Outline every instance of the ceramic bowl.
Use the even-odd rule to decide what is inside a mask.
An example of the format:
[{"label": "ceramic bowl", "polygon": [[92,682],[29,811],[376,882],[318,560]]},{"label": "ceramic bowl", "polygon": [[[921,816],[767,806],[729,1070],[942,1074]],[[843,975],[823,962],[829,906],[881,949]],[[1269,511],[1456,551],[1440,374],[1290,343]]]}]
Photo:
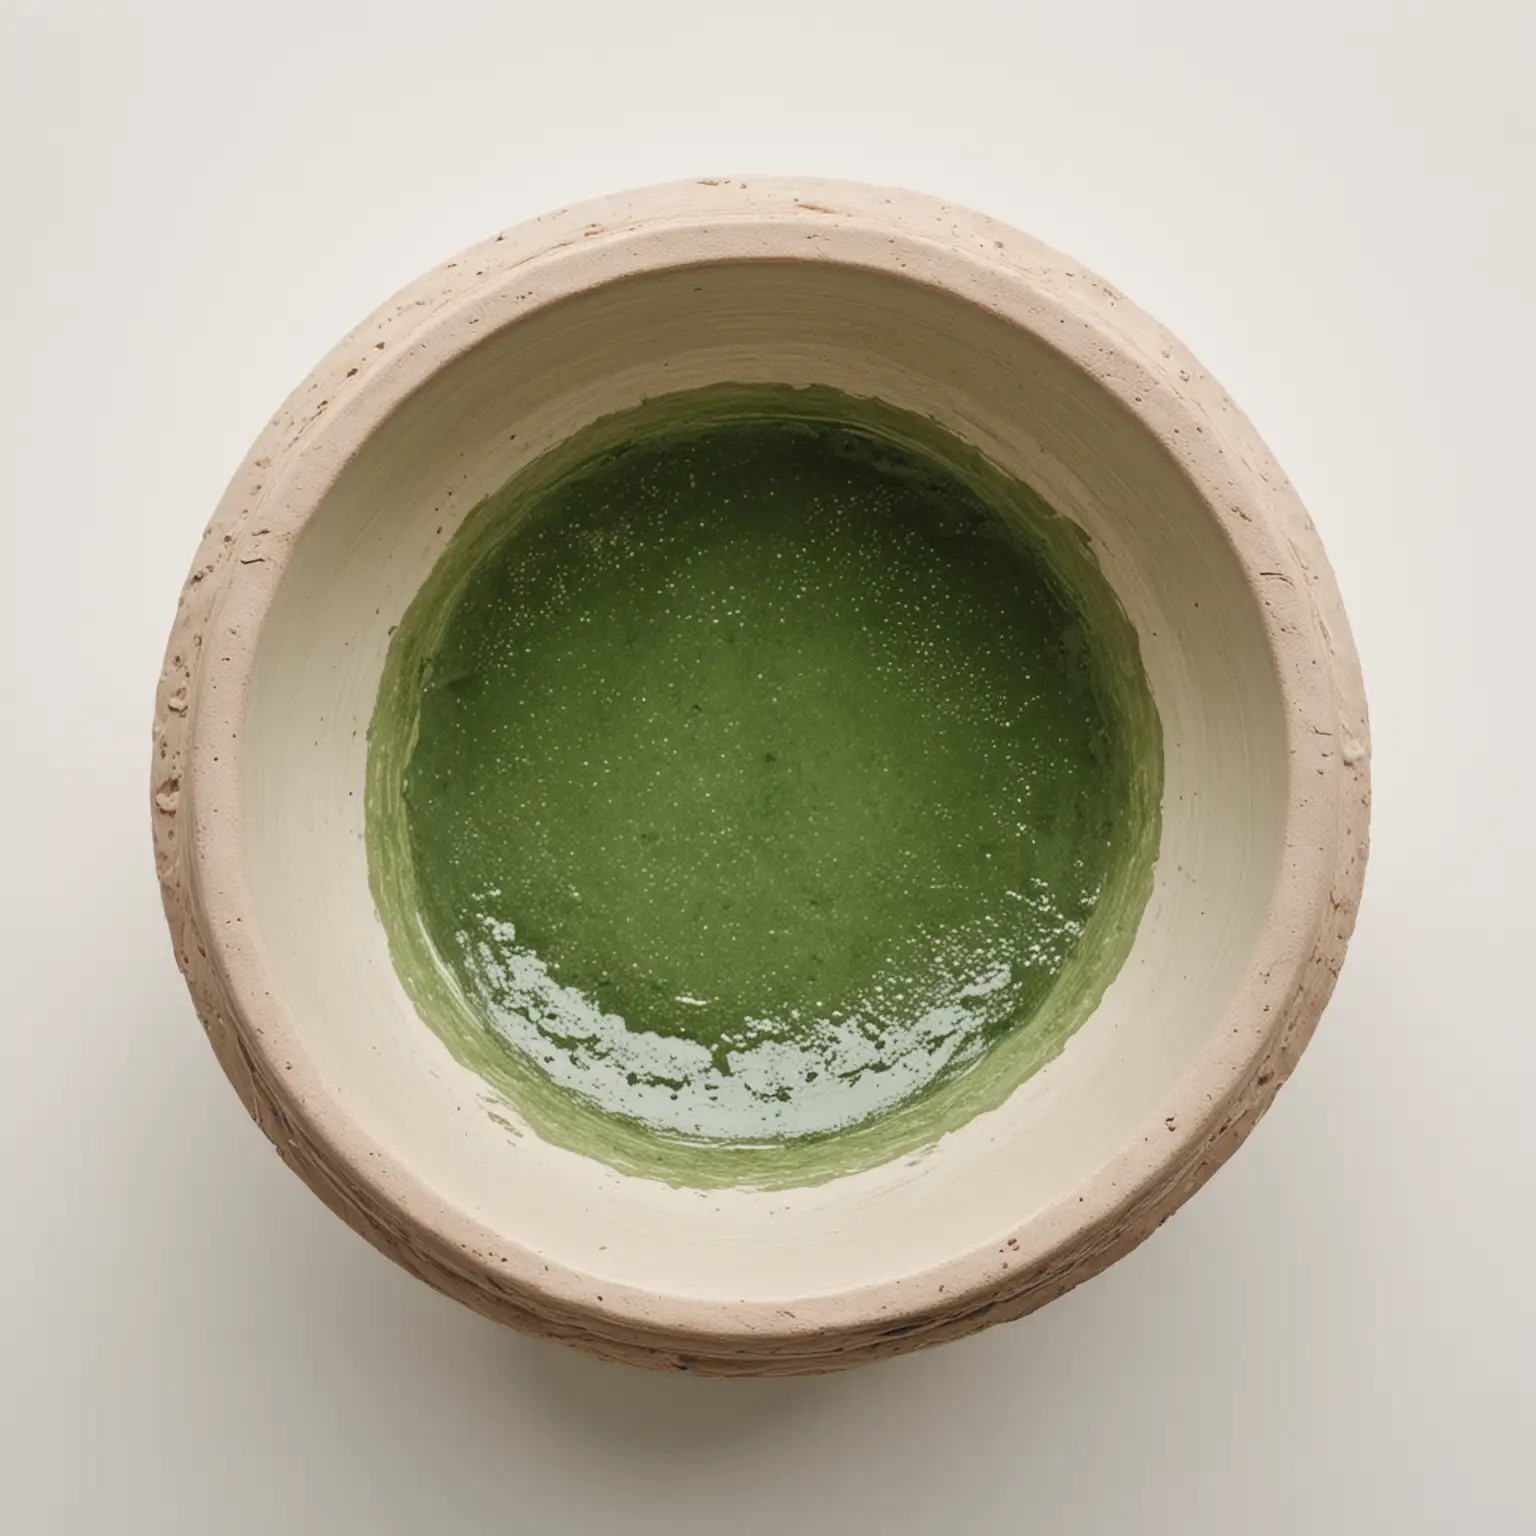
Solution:
[{"label": "ceramic bowl", "polygon": [[[1244,1139],[1298,1060],[1337,977],[1362,885],[1368,812],[1367,727],[1359,671],[1341,603],[1311,520],[1251,426],[1188,352],[1110,285],[1016,230],[925,196],[831,182],[729,179],[657,187],[563,210],[490,239],[421,279],[347,335],[274,417],[235,476],[198,550],[175,622],[157,702],[151,803],[159,873],[178,960],[224,1071],[287,1163],[350,1225],[411,1272],[490,1318],[619,1360],[696,1372],[759,1374],[831,1370],[945,1340],[1030,1311],[1103,1268],[1159,1226]],[[1135,631],[1163,733],[1162,822],[1152,889],[1124,965],[1068,1047],[1005,1098],[914,1155],[798,1188],[692,1187],[620,1171],[486,1110],[486,1086],[423,1025],[398,977],[371,893],[364,827],[369,728],[393,631],[469,509],[532,460],[596,420],[660,394],[725,382],[829,386],[931,419],[1078,523]]]}]

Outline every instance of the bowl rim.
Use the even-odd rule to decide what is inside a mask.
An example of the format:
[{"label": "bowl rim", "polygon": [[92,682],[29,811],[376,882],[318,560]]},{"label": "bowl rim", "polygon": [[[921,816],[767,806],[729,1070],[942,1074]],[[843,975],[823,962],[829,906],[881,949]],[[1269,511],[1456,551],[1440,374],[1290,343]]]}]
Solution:
[{"label": "bowl rim", "polygon": [[[1357,911],[1368,845],[1369,735],[1360,669],[1336,586],[1311,519],[1254,429],[1184,347],[1112,287],[1066,256],[995,220],[918,193],[815,178],[711,178],[654,186],[570,206],[495,235],[437,267],[378,308],[321,361],[257,438],[210,521],[182,593],[157,693],[150,796],[157,869],[178,962],[216,1053],[247,1108],[292,1168],[349,1224],[409,1271],[488,1316],[616,1359],[702,1371],[764,1374],[833,1369],[945,1339],[1030,1311],[1103,1268],[1151,1233],[1235,1151],[1293,1068],[1333,988]],[[1100,1169],[1002,1237],[920,1271],[794,1303],[731,1301],[651,1292],[548,1260],[458,1210],[348,1116],[337,1092],[320,1077],[268,974],[244,877],[239,806],[239,751],[249,677],[292,542],[361,445],[422,383],[498,330],[565,298],[627,277],[704,264],[755,260],[828,262],[896,275],[956,296],[1033,335],[1075,364],[1161,443],[1225,534],[1253,594],[1280,687],[1289,755],[1282,862],[1259,940],[1218,1030],[1144,1122]]]}]

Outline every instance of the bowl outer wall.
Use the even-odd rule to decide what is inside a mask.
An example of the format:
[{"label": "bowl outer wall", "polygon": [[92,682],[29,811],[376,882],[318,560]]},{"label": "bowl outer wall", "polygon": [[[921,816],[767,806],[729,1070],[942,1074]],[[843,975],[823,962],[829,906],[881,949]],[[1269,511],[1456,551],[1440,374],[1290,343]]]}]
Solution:
[{"label": "bowl outer wall", "polygon": [[[1367,852],[1370,742],[1359,665],[1333,577],[1311,519],[1251,425],[1179,342],[1080,264],[985,216],[918,194],[817,179],[727,179],[667,184],[565,208],[492,237],[412,283],[351,332],[292,394],[252,447],[209,523],[180,600],[157,693],[150,795],[157,871],[178,962],[217,1056],[247,1109],[287,1163],[354,1229],[412,1273],[492,1319],[630,1363],[721,1374],[783,1374],[836,1369],[943,1341],[1028,1312],[1106,1267],[1163,1223],[1239,1146],[1293,1068],[1335,984],[1358,906]],[[1000,1240],[890,1281],[782,1305],[654,1294],[552,1263],[449,1204],[352,1120],[307,1057],[300,1032],[270,987],[243,875],[239,813],[239,743],[247,683],[287,550],[345,462],[412,390],[497,328],[571,294],[640,272],[744,258],[832,262],[884,271],[951,292],[1048,342],[1135,416],[1177,463],[1229,540],[1256,599],[1285,703],[1289,769],[1284,857],[1259,944],[1216,1035],[1111,1161]]]}]

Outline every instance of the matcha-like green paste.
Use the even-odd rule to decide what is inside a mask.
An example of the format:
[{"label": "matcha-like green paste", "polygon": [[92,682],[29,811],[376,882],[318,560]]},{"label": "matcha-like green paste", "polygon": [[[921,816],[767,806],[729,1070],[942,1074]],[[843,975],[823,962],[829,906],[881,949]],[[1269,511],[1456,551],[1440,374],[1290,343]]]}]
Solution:
[{"label": "matcha-like green paste", "polygon": [[633,1171],[695,1184],[811,1182],[914,1150],[993,1103],[1061,1047],[1122,962],[1150,884],[1161,774],[1157,724],[1130,628],[1077,532],[972,452],[915,418],[824,391],[731,387],[668,398],[597,426],[533,466],[473,514],[405,619],[392,649],[370,747],[369,859],[396,962],[424,1017],[540,1134]]}]

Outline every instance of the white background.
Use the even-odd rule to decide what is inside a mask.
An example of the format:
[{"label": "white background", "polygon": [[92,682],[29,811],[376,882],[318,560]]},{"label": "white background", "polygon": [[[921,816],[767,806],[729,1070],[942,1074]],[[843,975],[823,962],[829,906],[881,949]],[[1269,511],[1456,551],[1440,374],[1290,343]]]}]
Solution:
[{"label": "white background", "polygon": [[[0,3],[0,473],[4,754],[0,756],[0,1529],[68,1533],[769,1533],[1505,1533],[1536,1530],[1531,1464],[1536,1421],[1536,1023],[1531,1002],[1533,715],[1532,361],[1536,344],[1536,6],[1401,0],[699,3],[65,3]],[[834,1379],[708,1383],[613,1368],[498,1330],[408,1279],[346,1230],[279,1164],[220,1077],[174,969],[151,870],[146,788],[152,689],[179,585],[207,514],[262,421],[338,335],[395,288],[472,240],[549,207],[638,182],[734,172],[808,172],[903,184],[978,206],[1084,259],[1177,331],[1250,412],[1311,506],[1339,574],[1365,664],[1376,738],[1375,848],[1357,940],[1323,1028],[1268,1120],[1209,1188],[1132,1258],[1032,1319],[942,1350]]]}]

